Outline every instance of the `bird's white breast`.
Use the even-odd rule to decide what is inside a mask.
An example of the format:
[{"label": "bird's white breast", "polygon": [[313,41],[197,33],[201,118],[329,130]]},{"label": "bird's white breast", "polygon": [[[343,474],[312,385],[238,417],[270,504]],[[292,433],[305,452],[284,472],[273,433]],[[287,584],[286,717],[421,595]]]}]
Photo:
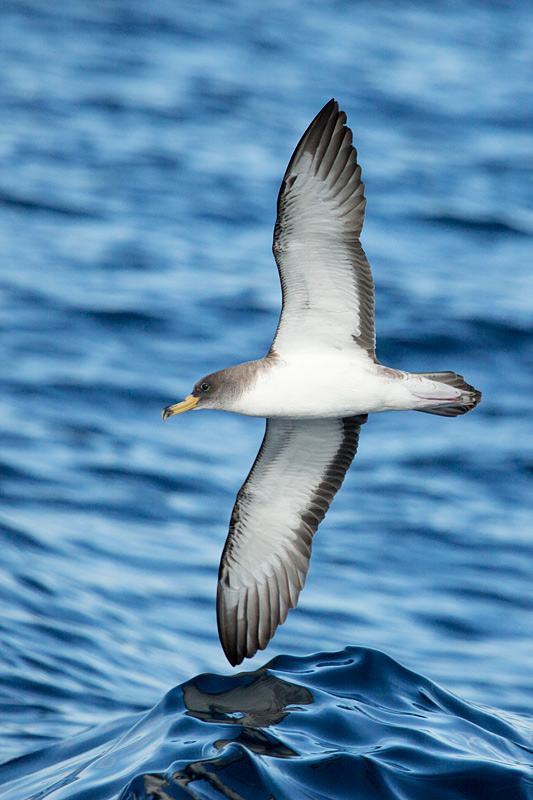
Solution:
[{"label": "bird's white breast", "polygon": [[398,385],[402,381],[394,381],[382,374],[381,367],[357,352],[329,351],[311,353],[296,353],[287,359],[276,358],[271,360],[267,368],[258,370],[255,381],[227,410],[250,416],[302,418],[339,417],[408,407],[408,392]]}]

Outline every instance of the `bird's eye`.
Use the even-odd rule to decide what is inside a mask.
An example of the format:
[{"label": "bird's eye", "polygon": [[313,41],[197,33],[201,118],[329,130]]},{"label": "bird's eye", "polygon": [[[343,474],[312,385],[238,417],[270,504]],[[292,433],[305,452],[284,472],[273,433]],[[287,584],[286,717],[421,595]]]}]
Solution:
[{"label": "bird's eye", "polygon": [[209,385],[207,382],[203,382],[200,386],[201,391],[205,392],[209,389]]}]

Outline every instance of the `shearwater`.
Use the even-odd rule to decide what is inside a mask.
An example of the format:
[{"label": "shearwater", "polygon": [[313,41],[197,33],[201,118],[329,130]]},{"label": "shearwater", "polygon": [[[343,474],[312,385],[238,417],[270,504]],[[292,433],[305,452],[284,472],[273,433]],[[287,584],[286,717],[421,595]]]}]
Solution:
[{"label": "shearwater", "polygon": [[410,373],[382,366],[375,356],[374,291],[370,266],[359,240],[365,213],[364,185],[345,115],[332,98],[317,115],[297,145],[284,176],[278,199],[273,248],[282,286],[282,311],[272,346],[265,358],[224,369],[200,379],[185,401],[164,408],[162,419],[192,409],[214,409],[267,418],[265,435],[253,467],[237,496],[220,565],[217,598],[217,617],[220,640],[228,660],[234,665],[264,648],[297,602],[308,572],[312,540],[356,453],[360,430],[370,413],[405,409],[452,417],[467,413],[479,403],[482,395],[455,372]]}]

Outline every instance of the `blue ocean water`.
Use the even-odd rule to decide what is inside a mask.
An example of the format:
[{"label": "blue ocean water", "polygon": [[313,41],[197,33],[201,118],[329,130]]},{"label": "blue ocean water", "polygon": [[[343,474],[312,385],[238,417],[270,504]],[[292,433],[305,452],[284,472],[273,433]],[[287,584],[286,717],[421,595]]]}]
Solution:
[{"label": "blue ocean water", "polygon": [[532,798],[533,794],[532,722],[465,703],[430,681],[406,669],[382,653],[364,648],[347,648],[342,652],[303,657],[280,656],[258,670],[234,676],[200,675],[167,693],[150,712],[123,718],[45,750],[15,760],[1,769],[4,800],[48,797],[57,800],[111,800],[166,800],[172,798],[222,798],[254,800],[312,798],[376,800],[383,797],[427,800]]},{"label": "blue ocean water", "polygon": [[[89,3],[6,0],[0,6],[0,542],[0,796],[43,797],[224,796],[224,781],[240,797],[285,796],[350,797],[355,785],[361,797],[531,797],[531,698],[533,694],[532,500],[533,444],[532,114],[533,20],[528,3],[303,2],[95,0]],[[315,540],[310,575],[298,605],[269,647],[245,665],[257,677],[241,678],[226,663],[217,639],[214,604],[217,569],[234,498],[254,458],[263,434],[263,421],[204,411],[161,423],[161,408],[184,397],[201,374],[266,353],[278,320],[281,290],[270,249],[278,187],[292,150],[309,121],[332,95],[347,112],[367,187],[367,218],[362,240],[375,276],[379,359],[386,364],[415,371],[453,368],[484,393],[475,412],[453,420],[412,413],[376,414],[364,428],[355,462]],[[251,722],[241,723],[242,705],[225,704],[219,725],[189,712],[184,686],[212,695],[256,684],[264,674],[297,686],[271,702],[292,708],[284,721],[256,723],[264,689],[249,691]],[[226,771],[242,770],[256,788],[245,790]],[[225,773],[199,785],[202,769]],[[156,785],[181,770],[183,784]]]}]

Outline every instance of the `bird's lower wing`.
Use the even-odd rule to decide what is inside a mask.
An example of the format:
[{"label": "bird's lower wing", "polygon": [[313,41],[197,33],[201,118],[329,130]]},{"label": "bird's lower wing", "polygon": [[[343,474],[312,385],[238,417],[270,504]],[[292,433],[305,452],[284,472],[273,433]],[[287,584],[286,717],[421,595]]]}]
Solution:
[{"label": "bird's lower wing", "polygon": [[261,448],[248,477],[238,494],[231,519],[229,531],[220,566],[217,599],[217,614],[220,639],[228,660],[235,665],[266,647],[278,625],[284,622],[289,609],[295,607],[308,571],[313,536],[340,486],[356,452],[361,425],[367,421],[367,415],[341,419],[319,419],[313,420],[269,419]]}]

